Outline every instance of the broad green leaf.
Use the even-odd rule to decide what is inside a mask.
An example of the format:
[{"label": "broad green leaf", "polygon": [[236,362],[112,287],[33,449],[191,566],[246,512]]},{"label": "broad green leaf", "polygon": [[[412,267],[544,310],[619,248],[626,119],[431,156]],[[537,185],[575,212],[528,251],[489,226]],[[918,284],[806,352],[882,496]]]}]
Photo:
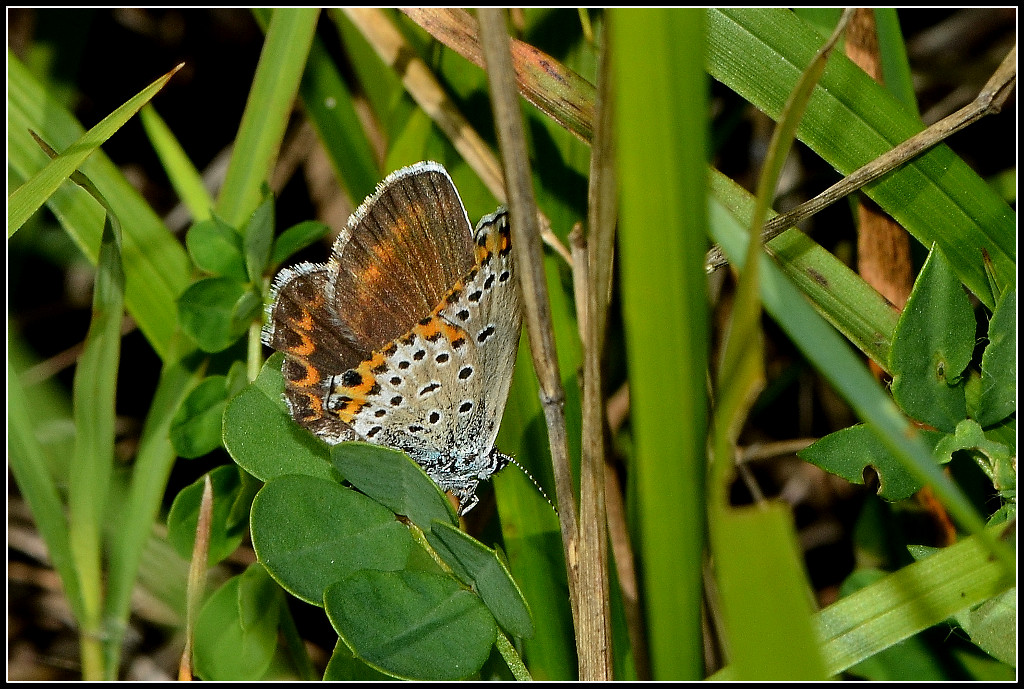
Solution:
[{"label": "broad green leaf", "polygon": [[431,531],[431,522],[435,519],[453,524],[458,524],[453,508],[439,488],[416,462],[400,451],[367,443],[357,442],[344,442],[331,447],[331,460],[343,477],[360,491],[398,514],[406,516],[424,532]]},{"label": "broad green leaf", "polygon": [[964,373],[972,357],[976,324],[966,293],[939,249],[934,247],[920,273],[897,325],[891,350],[892,394],[898,405],[910,416],[942,431],[951,432],[966,415],[966,405]]},{"label": "broad green leaf", "polygon": [[404,566],[414,545],[408,529],[396,520],[391,512],[364,496],[333,481],[302,475],[288,475],[269,481],[253,500],[250,525],[253,543],[258,559],[284,588],[295,596],[312,604],[323,606],[325,588],[360,569],[394,570]]},{"label": "broad green leaf", "polygon": [[179,299],[179,317],[183,330],[189,334],[203,351],[214,353],[227,349],[248,331],[250,324],[258,312],[261,301],[255,300],[248,285],[234,278],[219,277],[201,279],[189,287]]},{"label": "broad green leaf", "polygon": [[[242,488],[238,468],[232,465],[225,465],[216,468],[209,473],[213,489],[213,507],[208,554],[208,563],[211,567],[231,554],[239,545],[245,535],[246,521],[232,521],[233,507]],[[175,498],[167,518],[168,539],[181,557],[189,560],[192,556],[204,483],[203,477],[181,490]]]},{"label": "broad green leaf", "polygon": [[[32,214],[41,207],[60,185],[70,177],[96,149],[119,129],[152,98],[183,65],[182,64],[152,83],[100,122],[28,180],[11,195],[8,202],[8,237],[17,231]],[[48,145],[59,146],[56,142],[48,141]]]},{"label": "broad green leaf", "polygon": [[[229,580],[206,601],[198,617],[194,643],[194,665],[196,673],[207,681],[249,681],[261,679],[270,667],[277,641],[280,606],[284,603],[280,597],[269,600],[263,599],[257,624],[242,625],[243,615],[247,613],[241,605],[243,574]],[[249,599],[244,604],[249,606],[257,601]]]},{"label": "broad green leaf", "polygon": [[[878,495],[887,500],[893,502],[907,498],[917,492],[922,486],[920,479],[907,471],[903,462],[897,459],[885,444],[867,426],[859,424],[832,433],[822,438],[807,448],[797,453],[800,458],[853,483],[864,485],[864,470],[870,466],[877,473],[879,482]],[[943,437],[943,433],[932,431],[921,431],[922,436],[932,448]]]},{"label": "broad green leaf", "polygon": [[223,413],[229,397],[228,376],[218,376],[207,377],[189,394],[175,415],[171,429],[171,439],[178,454],[186,458],[200,457],[221,446],[222,438]]},{"label": "broad green leaf", "polygon": [[222,221],[214,214],[207,219],[198,221],[189,230],[186,235],[186,246],[193,261],[200,269],[215,276],[231,278],[243,282],[248,279],[242,248],[242,242],[236,230]]},{"label": "broad green leaf", "polygon": [[329,449],[326,444],[294,422],[283,400],[283,380],[281,374],[282,354],[276,353],[268,359],[257,379],[246,387],[228,403],[223,416],[223,431],[224,445],[236,463],[259,480],[266,481],[287,474],[305,474],[329,479],[332,475]]},{"label": "broad green leaf", "polygon": [[328,226],[316,221],[305,221],[289,228],[283,232],[275,239],[270,260],[270,269],[276,269],[298,251],[329,235],[331,230]]},{"label": "broad green leaf", "polygon": [[521,592],[498,553],[447,522],[437,522],[427,536],[428,542],[453,569],[458,577],[473,587],[500,626],[515,636],[527,638],[534,636],[534,629],[529,608]]},{"label": "broad green leaf", "polygon": [[258,563],[252,563],[240,577],[238,595],[238,602],[240,614],[239,620],[242,628],[247,631],[252,631],[260,625],[268,624],[268,617],[272,622],[274,614],[284,600],[280,589],[262,565]]},{"label": "broad green leaf", "polygon": [[993,483],[994,488],[1005,496],[1012,496],[1015,491],[1016,467],[1016,456],[1014,450],[999,442],[988,439],[978,423],[970,419],[965,419],[958,424],[953,434],[945,436],[936,446],[935,452],[940,461],[949,461],[952,457],[953,452],[961,450],[970,450],[976,462]]},{"label": "broad green leaf", "polygon": [[398,678],[440,681],[463,679],[475,674],[486,660],[495,641],[497,630],[493,618],[476,595],[463,589],[451,577],[422,572],[403,571],[389,572],[363,570],[329,587],[325,597],[327,612],[333,626],[355,655],[370,665]]}]

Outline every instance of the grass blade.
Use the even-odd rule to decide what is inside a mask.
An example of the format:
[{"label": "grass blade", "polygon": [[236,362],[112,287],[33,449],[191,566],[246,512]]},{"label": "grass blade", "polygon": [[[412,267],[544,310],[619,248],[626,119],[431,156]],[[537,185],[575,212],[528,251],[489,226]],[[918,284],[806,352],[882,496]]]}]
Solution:
[{"label": "grass blade", "polygon": [[[329,156],[337,179],[341,181],[355,205],[373,192],[380,177],[372,147],[358,118],[351,93],[324,45],[318,38],[314,38],[299,89],[299,94],[306,112],[318,132],[320,140]],[[258,8],[253,11],[262,28],[266,29],[271,15],[271,9]]]},{"label": "grass blade", "polygon": [[[640,558],[644,573],[653,679],[700,679],[704,673],[700,619],[704,517],[707,405],[704,383],[707,369],[708,320],[701,255],[705,245],[707,83],[703,70],[703,15],[689,10],[613,11],[611,22],[618,131],[616,145],[621,194],[619,247],[621,254],[622,290],[638,479]],[[644,79],[636,78],[636,65],[644,65]]]},{"label": "grass blade", "polygon": [[201,175],[187,155],[174,134],[151,105],[140,110],[140,119],[171,183],[181,200],[189,209],[194,221],[208,219],[215,203],[204,185]]},{"label": "grass blade", "polygon": [[19,490],[26,499],[36,525],[46,545],[51,562],[59,576],[72,611],[78,620],[83,618],[83,604],[78,573],[74,565],[64,508],[52,475],[48,472],[45,451],[37,439],[35,426],[29,410],[29,400],[17,374],[8,360],[8,452],[9,466]]},{"label": "grass blade", "polygon": [[1010,588],[1014,580],[1001,565],[990,557],[990,551],[981,538],[971,537],[955,545],[942,549],[925,559],[907,566],[839,601],[818,613],[816,622],[823,641],[823,651],[831,672],[838,673],[918,632],[940,623],[961,611],[974,606]]},{"label": "grass blade", "polygon": [[8,198],[8,237],[12,235],[53,193],[92,153],[119,129],[154,96],[183,65],[183,63],[158,79],[102,120],[45,167],[29,179]]},{"label": "grass blade", "polygon": [[260,202],[262,184],[267,183],[285,131],[315,31],[319,9],[276,9],[270,22],[266,38],[235,144],[223,187],[218,198],[217,215],[234,227],[241,227]]},{"label": "grass blade", "polygon": [[69,532],[71,550],[80,579],[82,596],[81,638],[83,677],[90,680],[104,676],[100,639],[105,636],[102,617],[103,580],[102,567],[102,525],[114,458],[115,393],[119,359],[124,296],[124,276],[120,259],[120,233],[115,220],[108,215],[97,269],[92,320],[75,373],[73,394],[76,435],[75,450],[71,460],[70,475],[74,477],[69,486]]},{"label": "grass blade", "polygon": [[[996,302],[981,262],[982,251],[989,253],[1000,284],[1009,284],[1015,274],[1015,213],[972,170],[945,145],[938,145],[899,169],[863,188],[865,192],[925,246],[937,243],[954,266],[961,281],[991,309]],[[808,63],[821,40],[817,33],[787,10],[732,9],[708,11],[709,33],[708,72],[772,117],[777,117],[803,66]],[[835,54],[823,76],[797,133],[799,138],[843,174],[848,174],[925,128],[914,114],[843,56]]]},{"label": "grass blade", "polygon": [[[125,297],[127,308],[157,353],[164,356],[177,323],[176,299],[190,280],[191,265],[185,251],[148,204],[102,151],[98,150],[81,165],[81,171],[91,180],[110,204],[123,229],[122,259],[125,273]],[[8,165],[20,176],[27,179],[44,167],[49,160],[29,134],[30,129],[58,150],[68,147],[82,136],[83,128],[65,108],[35,79],[18,59],[11,56],[8,62]],[[86,257],[94,263],[98,260],[104,217],[103,211],[86,191],[74,185],[61,185],[46,203]]]}]

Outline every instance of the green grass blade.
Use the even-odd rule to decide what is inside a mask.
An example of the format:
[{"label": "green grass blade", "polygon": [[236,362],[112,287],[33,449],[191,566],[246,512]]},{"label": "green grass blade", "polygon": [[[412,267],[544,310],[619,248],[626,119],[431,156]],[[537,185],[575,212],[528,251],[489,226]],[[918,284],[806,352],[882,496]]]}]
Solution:
[{"label": "green grass blade", "polygon": [[28,504],[37,528],[45,543],[52,563],[61,580],[67,599],[76,618],[82,620],[83,606],[79,578],[71,552],[69,535],[62,502],[53,477],[47,469],[47,461],[44,449],[37,439],[37,432],[30,413],[30,401],[20,380],[8,359],[8,462],[18,488]]},{"label": "green grass blade", "polygon": [[[977,175],[945,145],[939,145],[863,190],[925,246],[937,243],[951,262],[961,280],[990,310],[996,302],[983,267],[982,252],[988,252],[1000,284],[1007,284],[1016,276],[1015,213]],[[711,74],[772,117],[777,117],[802,68],[809,62],[821,40],[819,35],[787,10],[761,9],[708,10],[709,42],[708,69]],[[833,55],[799,129],[798,138],[845,175],[923,129],[917,117],[845,57]]]},{"label": "green grass blade", "polygon": [[765,504],[727,509],[710,518],[720,520],[714,526],[712,540],[715,547],[715,563],[722,614],[729,624],[726,646],[733,678],[740,680],[794,680],[825,679],[827,674],[814,624],[812,594],[803,567],[802,557],[789,507],[780,501]]},{"label": "green grass blade", "polygon": [[[158,354],[163,357],[177,323],[176,299],[190,280],[191,267],[185,251],[146,202],[102,151],[98,149],[81,167],[81,171],[92,181],[106,199],[120,221],[123,232],[122,258],[125,274],[125,299],[128,310]],[[28,133],[32,129],[57,150],[68,147],[81,137],[84,130],[69,112],[44,88],[13,55],[8,62],[8,165],[19,176],[28,180],[50,160]],[[74,185],[64,184],[50,197],[47,204],[86,257],[94,263],[98,260],[104,213],[86,191]]]},{"label": "green grass blade", "polygon": [[183,65],[179,65],[174,70],[159,78],[97,124],[47,165],[30,178],[8,198],[8,237],[18,230],[34,212],[39,209],[60,185],[101,145],[119,129],[144,105],[151,99]]},{"label": "green grass blade", "polygon": [[[355,205],[373,192],[380,177],[373,150],[355,110],[352,96],[325,47],[319,39],[314,38],[299,89],[299,93],[306,112],[316,129],[332,164],[337,179],[341,181]],[[269,22],[271,11],[265,8],[252,10],[263,29]]]},{"label": "green grass blade", "polygon": [[981,538],[975,536],[937,552],[925,559],[907,566],[839,601],[818,613],[816,621],[823,644],[823,651],[831,672],[838,673],[875,654],[927,628],[940,623],[959,612],[975,606],[1012,587],[1015,577],[990,557],[990,550]]},{"label": "green grass blade", "polygon": [[897,13],[894,8],[875,8],[874,11],[883,78],[886,90],[890,93],[912,113],[916,116],[919,115],[911,71]]},{"label": "green grass blade", "polygon": [[179,334],[171,346],[142,431],[126,503],[117,521],[118,526],[109,545],[109,561],[105,617],[110,621],[104,647],[107,668],[117,668],[130,610],[131,596],[145,548],[161,506],[171,469],[177,456],[170,441],[170,426],[180,404],[203,377],[205,369],[198,364],[195,355],[178,358],[179,344],[187,339]]},{"label": "green grass blade", "polygon": [[115,220],[108,216],[97,266],[92,318],[81,356],[76,367],[73,390],[76,441],[71,463],[68,501],[71,550],[80,579],[83,602],[81,624],[83,678],[97,679],[104,674],[99,642],[106,634],[102,626],[103,575],[102,568],[102,527],[114,460],[115,393],[118,369],[124,297],[124,278],[120,254],[120,233]]},{"label": "green grass blade", "polygon": [[758,232],[774,197],[779,175],[811,93],[825,67],[838,35],[833,34],[798,80],[772,137],[758,183],[744,262],[722,348],[712,425],[713,459],[709,482],[709,533],[722,613],[724,644],[739,680],[823,679],[827,676],[812,625],[811,593],[803,569],[789,508],[781,502],[738,508],[729,507],[728,496],[732,479],[737,439],[757,393],[763,388],[765,378],[759,273],[759,262],[763,252]]},{"label": "green grass blade", "polygon": [[174,134],[151,105],[141,109],[140,118],[149,139],[161,161],[163,168],[180,199],[190,210],[194,222],[209,218],[214,202],[204,185],[201,175],[187,155]]},{"label": "green grass blade", "polygon": [[[781,269],[797,288],[807,296],[816,310],[856,346],[884,369],[888,370],[889,352],[899,313],[882,296],[847,266],[799,230],[789,230],[767,243]],[[749,227],[750,215],[753,211],[754,199],[746,190],[719,172],[713,171],[711,178],[712,195],[730,211],[744,227]]]},{"label": "green grass blade", "polygon": [[226,223],[240,228],[262,200],[262,185],[268,182],[290,115],[316,26],[319,9],[276,9],[268,27],[266,39],[243,116],[216,211]]},{"label": "green grass blade", "polygon": [[615,11],[610,18],[617,99],[619,174],[621,192],[619,241],[633,427],[636,444],[640,541],[637,545],[644,575],[653,678],[658,679],[700,679],[704,672],[700,618],[704,516],[704,486],[707,403],[705,392],[708,339],[706,284],[699,257],[705,246],[707,82],[703,72],[704,20],[693,11]]}]

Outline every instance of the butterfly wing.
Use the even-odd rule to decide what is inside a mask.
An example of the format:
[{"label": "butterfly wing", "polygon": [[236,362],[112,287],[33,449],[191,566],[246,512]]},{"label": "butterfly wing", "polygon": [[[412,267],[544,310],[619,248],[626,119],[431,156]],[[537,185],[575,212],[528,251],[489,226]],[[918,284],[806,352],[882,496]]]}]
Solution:
[{"label": "butterfly wing", "polygon": [[408,332],[415,323],[430,313],[455,284],[473,266],[473,235],[466,211],[450,177],[443,167],[436,163],[425,162],[402,169],[389,176],[372,196],[358,208],[336,242],[331,256],[337,272],[328,296],[335,312],[342,315],[354,336],[371,349],[376,349]]},{"label": "butterfly wing", "polygon": [[374,351],[410,329],[435,306],[473,264],[473,239],[467,215],[452,181],[442,166],[427,161],[392,173],[356,211],[333,247],[331,260],[325,264],[304,264],[282,271],[275,280],[262,337],[265,344],[284,353],[285,397],[295,419],[331,444],[352,439],[355,435],[338,413],[327,408],[330,399],[339,404],[337,395],[332,396],[340,375],[367,360]]},{"label": "butterfly wing", "polygon": [[362,439],[403,450],[412,456],[443,489],[455,492],[466,506],[479,480],[488,477],[499,467],[491,454],[507,397],[519,339],[521,320],[517,285],[514,276],[507,213],[503,210],[481,220],[476,233],[474,266],[434,308],[431,314],[358,367],[342,376],[329,405]]}]

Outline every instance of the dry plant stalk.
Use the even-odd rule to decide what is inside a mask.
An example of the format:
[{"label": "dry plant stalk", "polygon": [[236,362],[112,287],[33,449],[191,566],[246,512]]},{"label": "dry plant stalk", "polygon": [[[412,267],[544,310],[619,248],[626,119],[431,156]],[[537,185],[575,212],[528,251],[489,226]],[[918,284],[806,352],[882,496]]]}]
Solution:
[{"label": "dry plant stalk", "polygon": [[481,33],[498,138],[502,150],[515,238],[512,244],[519,271],[525,317],[535,369],[539,380],[552,458],[571,603],[575,624],[581,679],[605,678],[589,675],[585,658],[587,643],[583,635],[583,621],[590,613],[591,602],[581,595],[579,575],[579,547],[578,524],[574,502],[564,415],[564,395],[557,359],[542,257],[542,250],[518,94],[514,85],[504,9],[479,9]]}]

